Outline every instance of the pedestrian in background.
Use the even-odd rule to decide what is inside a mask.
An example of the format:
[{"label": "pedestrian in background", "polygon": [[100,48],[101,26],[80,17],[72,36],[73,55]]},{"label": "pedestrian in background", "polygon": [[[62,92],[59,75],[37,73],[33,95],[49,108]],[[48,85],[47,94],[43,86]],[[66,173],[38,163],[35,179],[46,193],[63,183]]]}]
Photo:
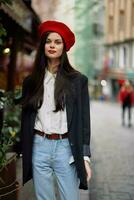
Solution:
[{"label": "pedestrian in background", "polygon": [[53,174],[55,174],[60,194],[61,200],[79,200],[79,188],[84,189],[88,189],[88,182],[91,177],[90,159],[90,116],[89,105],[88,82],[87,77],[74,69],[69,62],[67,52],[72,47],[75,42],[75,36],[68,26],[63,23],[56,21],[45,21],[39,27],[40,43],[35,61],[34,69],[31,75],[24,80],[22,94],[22,112],[21,135],[23,162],[23,184],[24,184],[33,177],[33,181],[35,189],[36,196],[38,200],[55,200],[53,184]]},{"label": "pedestrian in background", "polygon": [[121,102],[122,110],[122,124],[124,127],[125,123],[125,114],[127,110],[128,113],[128,127],[131,127],[132,123],[131,125],[132,111],[132,106],[134,103],[134,91],[133,87],[129,81],[125,81],[122,86],[119,92],[119,101]]}]

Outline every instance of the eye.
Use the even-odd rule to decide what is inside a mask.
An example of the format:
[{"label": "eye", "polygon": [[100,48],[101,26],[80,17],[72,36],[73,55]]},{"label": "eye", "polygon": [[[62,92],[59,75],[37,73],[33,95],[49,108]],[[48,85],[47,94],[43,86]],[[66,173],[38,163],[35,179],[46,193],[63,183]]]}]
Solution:
[{"label": "eye", "polygon": [[47,45],[49,43],[51,43],[51,40],[46,40]]},{"label": "eye", "polygon": [[62,41],[58,40],[56,40],[55,43],[58,44],[62,44]]}]

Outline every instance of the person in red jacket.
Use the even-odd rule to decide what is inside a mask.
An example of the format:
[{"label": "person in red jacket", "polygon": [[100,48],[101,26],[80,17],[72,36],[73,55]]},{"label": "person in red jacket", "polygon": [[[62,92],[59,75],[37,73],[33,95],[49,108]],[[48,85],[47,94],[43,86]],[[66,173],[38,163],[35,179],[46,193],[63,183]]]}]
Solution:
[{"label": "person in red jacket", "polygon": [[131,125],[132,106],[134,103],[134,90],[132,86],[129,81],[125,81],[121,88],[119,92],[119,101],[121,102],[122,108],[122,124],[124,127],[125,123],[125,111],[128,110],[128,127],[131,127],[132,123]]}]

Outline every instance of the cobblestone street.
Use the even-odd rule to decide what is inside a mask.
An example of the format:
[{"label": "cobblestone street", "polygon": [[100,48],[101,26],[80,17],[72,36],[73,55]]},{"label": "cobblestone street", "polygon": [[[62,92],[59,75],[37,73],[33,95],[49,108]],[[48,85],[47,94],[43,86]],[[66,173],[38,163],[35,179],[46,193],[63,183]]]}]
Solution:
[{"label": "cobblestone street", "polygon": [[98,102],[92,102],[91,108],[92,124],[92,163],[93,175],[92,180],[90,183],[90,200],[134,200],[134,112],[132,122],[133,126],[129,129],[126,124],[125,128],[121,126],[121,119],[120,115],[121,115],[120,105],[112,103]]}]

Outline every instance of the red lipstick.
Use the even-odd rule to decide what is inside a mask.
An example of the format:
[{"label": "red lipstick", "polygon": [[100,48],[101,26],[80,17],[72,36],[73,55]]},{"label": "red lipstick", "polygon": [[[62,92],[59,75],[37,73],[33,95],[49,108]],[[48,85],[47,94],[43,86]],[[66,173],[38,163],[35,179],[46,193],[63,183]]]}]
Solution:
[{"label": "red lipstick", "polygon": [[47,51],[51,54],[53,54],[57,52],[54,50],[51,50]]}]

